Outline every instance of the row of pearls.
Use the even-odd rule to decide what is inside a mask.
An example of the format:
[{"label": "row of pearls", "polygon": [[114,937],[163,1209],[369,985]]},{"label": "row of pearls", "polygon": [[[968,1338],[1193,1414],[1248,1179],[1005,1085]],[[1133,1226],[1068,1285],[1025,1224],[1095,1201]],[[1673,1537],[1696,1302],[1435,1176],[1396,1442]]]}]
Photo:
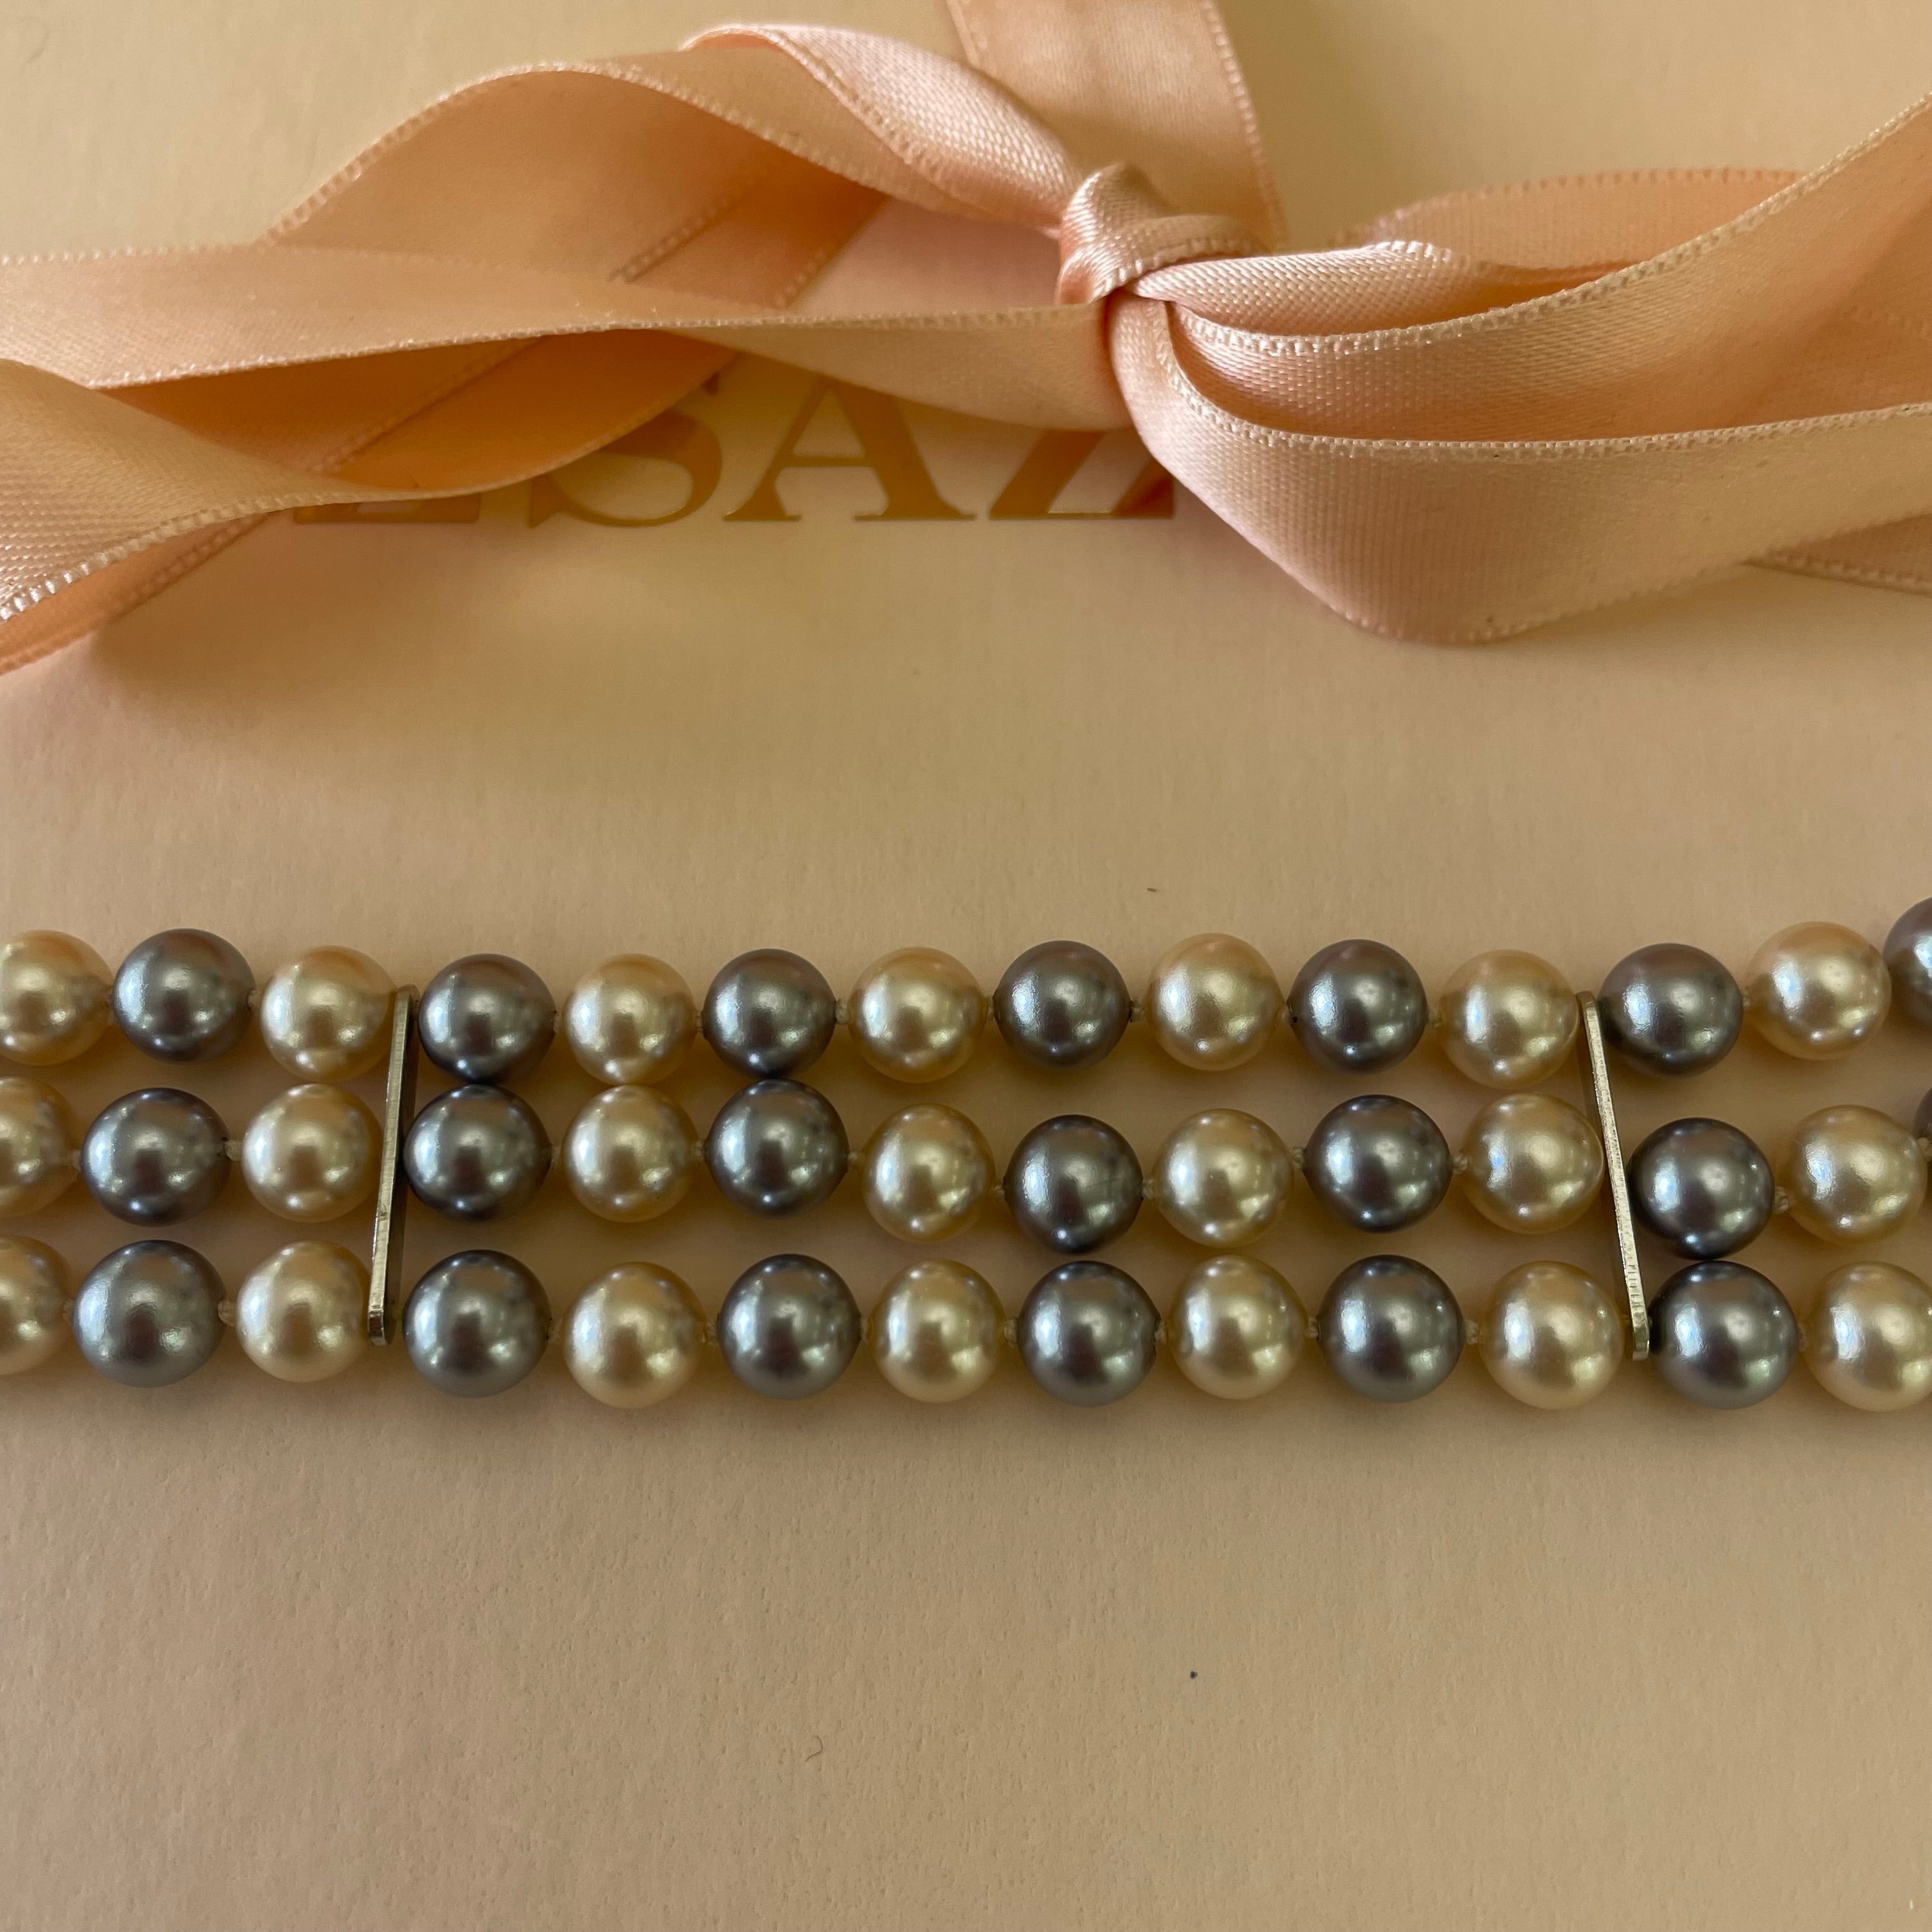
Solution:
[{"label": "row of pearls", "polygon": [[[670,1270],[639,1261],[619,1264],[588,1285],[562,1324],[562,1358],[578,1385],[607,1406],[635,1409],[663,1402],[689,1382],[710,1341],[745,1385],[777,1400],[814,1396],[838,1379],[867,1340],[884,1379],[914,1400],[950,1403],[983,1388],[1010,1342],[1036,1382],[1064,1401],[1090,1407],[1120,1400],[1143,1381],[1162,1341],[1190,1383],[1223,1400],[1252,1400],[1280,1387],[1312,1341],[1346,1387],[1383,1402],[1412,1400],[1441,1385],[1470,1340],[1498,1387],[1530,1407],[1570,1409],[1602,1393],[1625,1355],[1624,1332],[1612,1298],[1583,1270],[1547,1260],[1514,1268],[1496,1285],[1479,1322],[1467,1323],[1433,1272],[1401,1256],[1375,1256],[1342,1270],[1313,1318],[1281,1274],[1250,1256],[1217,1255],[1188,1273],[1162,1320],[1133,1278],[1097,1262],[1064,1263],[1037,1282],[1012,1322],[982,1276],[958,1261],[922,1260],[893,1277],[867,1318],[836,1272],[808,1257],[788,1254],[759,1262],[734,1284],[713,1329],[688,1284]],[[0,1239],[0,1375],[37,1366],[55,1352],[70,1324],[84,1358],[105,1376],[130,1386],[158,1387],[185,1378],[213,1356],[225,1318],[256,1365],[281,1380],[312,1383],[340,1374],[362,1354],[367,1273],[346,1250],[313,1240],[285,1246],[250,1272],[231,1306],[206,1260],[175,1242],[146,1240],[116,1251],[91,1270],[71,1301],[61,1258],[44,1244]],[[418,1281],[404,1314],[404,1344],[418,1372],[446,1393],[473,1396],[502,1393],[532,1371],[552,1339],[549,1302],[535,1275],[511,1256],[478,1250],[439,1262]],[[1745,1407],[1780,1386],[1799,1350],[1796,1319],[1772,1285],[1735,1264],[1697,1264],[1672,1280],[1657,1303],[1660,1367],[1672,1387],[1705,1406]],[[1868,1262],[1837,1270],[1822,1284],[1802,1349],[1818,1381],[1843,1402],[1872,1412],[1903,1409],[1932,1393],[1932,1289],[1903,1268]]]},{"label": "row of pearls", "polygon": [[[725,1063],[753,1078],[796,1076],[820,1057],[842,1021],[866,1062],[887,1076],[914,1083],[940,1079],[966,1064],[990,1015],[1014,1052],[1033,1064],[1060,1070],[1091,1065],[1111,1052],[1138,1013],[1174,1060],[1202,1070],[1225,1070],[1254,1059],[1286,1020],[1311,1058],[1329,1070],[1363,1073],[1396,1065],[1436,1023],[1450,1061],[1479,1084],[1513,1090],[1546,1078],[1574,1049],[1576,994],[1558,970],[1534,954],[1506,949],[1480,954],[1450,976],[1432,1011],[1414,967],[1378,941],[1346,940],[1324,948],[1304,964],[1287,993],[1257,949],[1227,934],[1182,940],[1158,961],[1138,1006],[1115,965],[1093,947],[1061,940],[1032,948],[1011,965],[990,1000],[960,961],[934,948],[900,948],[872,963],[842,1003],[809,962],[776,948],[741,954],[718,972],[700,1006],[676,970],[650,955],[621,955],[591,970],[574,988],[561,1016],[566,1038],[584,1067],[608,1084],[654,1084],[674,1072],[700,1032]],[[113,1021],[141,1050],[170,1062],[206,1060],[239,1041],[258,1003],[265,1042],[284,1065],[311,1079],[341,1080],[369,1070],[382,1052],[394,986],[376,963],[350,948],[317,948],[278,969],[260,994],[240,952],[212,933],[177,928],[141,941],[113,974],[85,943],[60,932],[30,932],[0,944],[0,1054],[28,1066],[57,1064],[87,1050]],[[1614,968],[1598,995],[1609,1039],[1634,1064],[1661,1073],[1694,1072],[1728,1053],[1747,1017],[1770,1044],[1802,1058],[1831,1058],[1871,1035],[1897,998],[1907,1016],[1932,1024],[1932,899],[1899,920],[1882,950],[1847,927],[1814,922],[1788,927],[1765,944],[1739,982],[1711,955],[1682,944],[1643,948]],[[423,996],[422,1035],[431,1060],[466,1080],[499,1081],[535,1064],[559,1028],[556,1003],[531,969],[500,955],[476,955],[442,969]]]}]

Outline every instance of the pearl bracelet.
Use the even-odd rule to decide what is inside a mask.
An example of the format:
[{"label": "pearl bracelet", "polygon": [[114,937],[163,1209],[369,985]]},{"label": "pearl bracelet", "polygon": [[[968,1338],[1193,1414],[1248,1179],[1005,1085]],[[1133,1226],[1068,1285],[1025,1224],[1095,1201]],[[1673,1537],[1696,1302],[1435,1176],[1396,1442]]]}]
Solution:
[{"label": "pearl bracelet", "polygon": [[[1898,921],[1882,953],[1846,928],[1810,924],[1778,934],[1739,982],[1696,948],[1653,946],[1621,962],[1592,1001],[1532,954],[1485,953],[1452,976],[1432,1011],[1413,968],[1385,946],[1344,941],[1310,958],[1286,998],[1262,956],[1225,934],[1189,940],[1162,957],[1139,1004],[1104,956],[1069,941],[1036,947],[1013,962],[990,1004],[1008,1046],[1036,1067],[1078,1069],[1104,1058],[1137,1018],[1181,1064],[1211,1070],[1252,1060],[1284,1018],[1318,1066],[1358,1074],[1395,1065],[1436,1025],[1451,1064],[1488,1087],[1522,1088],[1556,1070],[1585,1039],[1604,1139],[1577,1109],[1550,1095],[1510,1092],[1482,1109],[1456,1156],[1423,1110],[1390,1095],[1358,1095],[1333,1108],[1297,1149],[1252,1114],[1210,1108],[1178,1126],[1147,1173],[1122,1136],[1085,1114],[1043,1121],[1020,1142],[1000,1189],[1021,1228],[1060,1256],[1082,1258],[1126,1229],[1145,1198],[1190,1240],[1238,1248],[1274,1225],[1298,1171],[1329,1212],[1358,1229],[1389,1232],[1419,1221],[1460,1178],[1472,1203],[1498,1225],[1538,1233],[1575,1221],[1610,1178],[1626,1308],[1582,1270],[1546,1261],[1511,1270],[1480,1324],[1466,1323],[1439,1276],[1406,1257],[1378,1255],[1344,1269],[1312,1320],[1278,1273],[1245,1255],[1218,1255],[1187,1275],[1165,1324],[1132,1278],[1100,1262],[1064,1259],[1007,1323],[984,1279],[958,1262],[922,1262],[890,1283],[868,1325],[881,1371],[908,1394],[946,1400],[980,1387],[1010,1340],[1038,1382],[1066,1401],[1110,1402],[1138,1385],[1164,1341],[1188,1378],[1220,1395],[1256,1395],[1280,1384],[1311,1337],[1346,1384],[1377,1400],[1408,1400],[1438,1387],[1471,1340],[1504,1388],[1542,1407],[1586,1400],[1654,1332],[1665,1377],[1693,1400],[1726,1408],[1762,1400],[1804,1352],[1828,1388],[1861,1407],[1900,1407],[1932,1390],[1932,1292],[1902,1268],[1864,1262],[1830,1277],[1808,1337],[1775,1286],[1728,1256],[1781,1210],[1825,1239],[1868,1240],[1907,1220],[1923,1202],[1932,1096],[1910,1132],[1869,1108],[1828,1107],[1801,1122],[1779,1173],[1737,1129],[1700,1117],[1659,1128],[1622,1169],[1602,1046],[1651,1073],[1691,1073],[1722,1058],[1748,1018],[1773,1046],[1810,1059],[1848,1052],[1889,1010],[1932,1022],[1932,900]],[[231,1305],[206,1259],[172,1241],[137,1241],[98,1264],[70,1304],[59,1259],[39,1242],[0,1242],[0,1373],[44,1359],[70,1321],[86,1358],[115,1379],[148,1386],[181,1379],[212,1354],[226,1318],[261,1366],[290,1379],[319,1379],[394,1330],[402,1189],[454,1220],[493,1220],[526,1203],[551,1164],[550,1139],[532,1108],[501,1084],[534,1068],[558,1028],[556,1006],[537,974],[500,955],[455,962],[416,1000],[359,952],[321,948],[280,968],[260,993],[238,952],[210,934],[177,930],[143,941],[114,975],[79,940],[34,932],[0,946],[0,1054],[44,1066],[85,1052],[113,1019],[142,1052],[178,1063],[211,1059],[238,1042],[257,1007],[268,1051],[308,1082],[271,1100],[236,1143],[208,1103],[174,1088],[146,1088],[111,1103],[80,1138],[64,1100],[33,1079],[0,1079],[0,1214],[45,1206],[78,1172],[108,1212],[148,1227],[179,1222],[212,1203],[236,1162],[257,1201],[290,1220],[335,1219],[380,1189],[374,1270],[328,1244],[297,1242],[255,1269]],[[982,1031],[988,1004],[968,970],[945,953],[910,949],[880,960],[842,1003],[807,962],[776,950],[745,954],[719,972],[700,1010],[674,970],[643,956],[610,960],[584,977],[565,1006],[562,1028],[579,1063],[607,1086],[572,1121],[562,1163],[575,1198],[605,1220],[641,1222],[676,1204],[703,1159],[727,1200],[764,1215],[815,1206],[855,1167],[879,1225],[908,1241],[942,1240],[966,1227],[995,1190],[992,1151],[964,1114],[932,1102],[902,1109],[854,1154],[830,1101],[799,1080],[842,1024],[876,1071],[914,1082],[956,1072]],[[591,1284],[564,1325],[564,1355],[579,1383],[605,1401],[639,1406],[681,1386],[708,1340],[747,1385],[778,1396],[815,1394],[844,1371],[868,1329],[844,1282],[820,1262],[781,1255],[748,1270],[728,1294],[714,1336],[686,1286],[667,1270],[632,1262]],[[453,1393],[494,1394],[526,1375],[549,1340],[549,1305],[533,1274],[510,1256],[477,1250],[437,1263],[416,1286],[400,1326],[416,1366]],[[702,1143],[677,1103],[654,1090],[701,1032],[719,1058],[754,1082],[724,1103]],[[1629,1232],[1632,1219],[1690,1261],[1646,1306]],[[372,1070],[388,1053],[386,1120],[335,1082]],[[413,1042],[459,1085],[412,1109]]]}]

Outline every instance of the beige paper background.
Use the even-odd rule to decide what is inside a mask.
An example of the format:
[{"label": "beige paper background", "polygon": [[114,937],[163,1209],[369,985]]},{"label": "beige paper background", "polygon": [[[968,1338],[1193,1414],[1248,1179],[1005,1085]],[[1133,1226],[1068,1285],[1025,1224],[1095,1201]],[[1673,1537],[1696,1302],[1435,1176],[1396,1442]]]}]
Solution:
[{"label": "beige paper background", "polygon": [[[1516,1408],[1470,1363],[1428,1404],[1389,1413],[1348,1400],[1316,1365],[1252,1410],[1214,1405],[1166,1370],[1116,1410],[1060,1410],[1012,1370],[958,1412],[916,1411],[861,1365],[822,1402],[760,1406],[717,1372],[661,1412],[602,1412],[554,1363],[500,1402],[453,1404],[385,1357],[316,1390],[271,1384],[232,1346],[190,1384],[140,1396],[62,1364],[0,1389],[0,1920],[14,1927],[1910,1925],[1932,1906],[1928,1417],[1859,1417],[1798,1379],[1748,1414],[1696,1413],[1639,1372],[1567,1419]],[[1402,944],[1432,981],[1482,946],[1532,945],[1589,984],[1631,945],[1681,935],[1736,962],[1790,919],[1836,916],[1875,934],[1932,885],[1932,604],[1764,572],[1480,652],[1391,645],[1334,620],[1190,502],[1170,524],[874,525],[862,476],[793,478],[796,525],[724,525],[799,391],[785,374],[742,367],[697,407],[721,426],[728,476],[705,512],[656,531],[524,522],[513,493],[466,527],[269,526],[98,640],[0,684],[0,921],[77,931],[111,956],[164,923],[224,930],[264,970],[303,944],[352,942],[412,977],[477,946],[522,953],[561,987],[608,951],[646,946],[703,979],[742,946],[792,944],[843,981],[892,944],[945,945],[983,974],[1056,932],[1093,939],[1136,976],[1175,936],[1224,926],[1262,944],[1286,974],[1319,942],[1360,929]],[[1327,2],[1230,9],[1300,235],[1424,193],[1532,172],[1666,162],[1807,163],[1867,131],[1932,76],[1932,18],[1900,2],[1545,7]],[[243,235],[439,88],[508,61],[668,44],[710,16],[702,6],[434,0],[309,8],[65,0],[0,19],[0,246],[100,247]],[[590,1226],[550,1191],[502,1236],[568,1298],[596,1268],[635,1252],[682,1269],[710,1305],[758,1254],[796,1244],[846,1268],[864,1302],[902,1258],[846,1192],[806,1222],[760,1230],[703,1201],[638,1233]],[[1192,1106],[1249,1104],[1297,1138],[1341,1092],[1285,1048],[1228,1080],[1193,1080],[1138,1045],[1071,1084],[1023,1076],[994,1042],[947,1090],[1004,1149],[1030,1120],[1071,1104],[1118,1120],[1145,1152]],[[1766,1139],[1831,1097],[1907,1109],[1932,1078],[1932,1040],[1898,1026],[1848,1064],[1802,1069],[1749,1048],[1694,1089],[1624,1088],[1632,1134],[1682,1111],[1724,1112]],[[941,487],[982,510],[1024,439],[914,412]],[[1472,1305],[1524,1248],[1455,1205],[1414,1239]],[[1310,1300],[1353,1252],[1301,1200],[1264,1247]],[[233,1276],[283,1234],[233,1198],[193,1233]],[[1015,1302],[1042,1266],[994,1217],[958,1246]],[[194,1080],[239,1120],[281,1082],[255,1047]],[[1458,1131],[1480,1098],[1425,1055],[1392,1081]],[[838,1049],[824,1078],[860,1134],[898,1097]],[[83,1113],[152,1070],[108,1048],[61,1077]],[[1165,1301],[1189,1252],[1150,1222],[1119,1253]],[[1833,1256],[1784,1234],[1754,1253],[1803,1304]],[[83,1266],[118,1238],[92,1208],[65,1204],[40,1228]],[[944,43],[920,8],[856,0],[811,12]],[[530,1088],[555,1130],[590,1089],[559,1057]],[[675,1083],[700,1123],[728,1086],[708,1063]],[[412,1264],[463,1243],[418,1216]],[[1601,1259],[1594,1224],[1547,1250]],[[1923,1226],[1886,1251],[1932,1267]]]}]

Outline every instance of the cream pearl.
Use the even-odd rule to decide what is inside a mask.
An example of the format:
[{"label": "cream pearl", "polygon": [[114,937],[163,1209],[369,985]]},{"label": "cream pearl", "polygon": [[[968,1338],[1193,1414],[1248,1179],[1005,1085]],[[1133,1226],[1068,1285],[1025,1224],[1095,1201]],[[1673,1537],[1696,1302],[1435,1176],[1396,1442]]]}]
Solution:
[{"label": "cream pearl", "polygon": [[1833,1395],[1855,1407],[1876,1413],[1904,1408],[1932,1394],[1932,1291],[1921,1278],[1900,1267],[1881,1262],[1860,1262],[1836,1270],[1824,1282],[1805,1328],[1804,1355],[1816,1379]]},{"label": "cream pearl", "polygon": [[1486,1367],[1504,1392],[1532,1407],[1553,1410],[1574,1408],[1599,1394],[1615,1375],[1625,1352],[1622,1321],[1607,1292],[1594,1277],[1572,1265],[1548,1261],[1532,1262],[1513,1270],[1498,1281],[1480,1324],[1480,1350]]},{"label": "cream pearl", "polygon": [[78,1130],[71,1111],[62,1095],[39,1082],[22,1076],[0,1077],[0,1216],[25,1214],[49,1205],[73,1182],[77,1172]]},{"label": "cream pearl", "polygon": [[263,1040],[273,1058],[292,1072],[314,1081],[348,1079],[367,1072],[388,1053],[394,989],[393,982],[376,962],[353,948],[327,946],[310,950],[278,968],[262,992],[259,1016]]},{"label": "cream pearl", "polygon": [[1798,1122],[1778,1172],[1792,1218],[1807,1231],[1827,1240],[1848,1244],[1877,1238],[1903,1225],[1917,1213],[1925,1198],[1927,1180],[1925,1156],[1910,1132],[1880,1112],[1862,1106],[1843,1104],[1817,1111]]},{"label": "cream pearl", "polygon": [[977,1218],[994,1182],[994,1168],[990,1148],[977,1126],[957,1110],[937,1103],[922,1103],[903,1110],[883,1123],[866,1144],[860,1159],[866,1206],[879,1226],[902,1239],[922,1242],[944,1240],[965,1229]]},{"label": "cream pearl", "polygon": [[1463,1141],[1459,1168],[1466,1191],[1480,1212],[1498,1226],[1523,1232],[1547,1232],[1570,1225],[1588,1208],[1602,1184],[1605,1167],[1601,1144],[1590,1124],[1576,1108],[1552,1095],[1528,1094],[1508,1095],[1486,1106],[1472,1121]]},{"label": "cream pearl", "polygon": [[1246,1400],[1267,1394],[1283,1383],[1300,1360],[1308,1333],[1307,1312],[1281,1274],[1252,1256],[1222,1255],[1204,1262],[1185,1276],[1168,1315],[1166,1330],[1175,1362],[1188,1381],[1208,1394],[1228,1400]]},{"label": "cream pearl", "polygon": [[58,1350],[66,1334],[64,1312],[68,1298],[68,1274],[60,1256],[42,1243],[27,1239],[0,1238],[0,1376],[19,1372],[39,1365]]},{"label": "cream pearl", "polygon": [[317,1082],[292,1088],[268,1102],[251,1120],[243,1137],[241,1163],[244,1182],[258,1202],[282,1218],[302,1222],[322,1222],[348,1214],[366,1199],[375,1186],[381,1151],[382,1131],[368,1106],[342,1088]]},{"label": "cream pearl", "polygon": [[874,1358],[881,1373],[893,1388],[916,1400],[931,1403],[951,1402],[976,1392],[998,1367],[1001,1341],[1002,1311],[988,1283],[973,1269],[955,1261],[931,1260],[915,1264],[893,1278],[872,1313],[870,1325]]},{"label": "cream pearl", "polygon": [[1799,1058],[1822,1060],[1845,1053],[1877,1029],[1889,1011],[1892,985],[1882,953],[1863,936],[1840,925],[1808,922],[1785,928],[1768,941],[1752,961],[1744,980],[1748,1016],[1762,1037],[1779,1050]]},{"label": "cream pearl", "polygon": [[604,1220],[628,1223],[646,1222],[665,1213],[684,1197],[700,1157],[694,1125],[680,1106],[651,1088],[628,1084],[608,1088],[590,1100],[575,1117],[564,1139],[563,1165],[569,1188],[580,1204]]},{"label": "cream pearl", "polygon": [[564,1357],[570,1373],[582,1389],[600,1402],[616,1408],[640,1408],[662,1402],[684,1387],[697,1370],[706,1331],[704,1312],[688,1284],[668,1269],[632,1262],[613,1268],[593,1281],[577,1300],[564,1329]]},{"label": "cream pearl", "polygon": [[111,974],[100,956],[80,940],[56,932],[34,930],[0,944],[0,1054],[26,1065],[40,1066],[63,1063],[83,1052],[100,1037],[111,1021]]},{"label": "cream pearl", "polygon": [[970,1058],[986,1021],[988,1002],[974,978],[960,962],[944,952],[927,948],[908,948],[877,959],[860,977],[847,1001],[847,1022],[858,1051],[874,1070],[902,1081],[923,1082],[940,1078],[958,1070]]},{"label": "cream pearl", "polygon": [[1546,1076],[1563,1063],[1573,1049],[1580,1022],[1576,997],[1555,967],[1535,955],[1502,949],[1477,956],[1453,975],[1442,993],[1437,1013],[1447,1055],[1457,1070],[1484,1086],[1506,1089],[1526,1087]]},{"label": "cream pearl", "polygon": [[342,1372],[362,1352],[365,1342],[369,1282],[367,1270],[358,1258],[338,1245],[304,1240],[284,1246],[255,1268],[245,1279],[235,1301],[235,1325],[241,1346],[256,1365],[280,1380],[299,1383],[316,1382]]},{"label": "cream pearl", "polygon": [[1211,934],[1193,937],[1173,946],[1156,962],[1145,1000],[1146,1016],[1161,1046],[1178,1061],[1204,1070],[1222,1070],[1246,1064],[1264,1049],[1281,1018],[1285,1000],[1277,980],[1265,958],[1253,946],[1229,934]]},{"label": "cream pearl", "polygon": [[1290,1151],[1272,1127],[1250,1113],[1218,1108],[1200,1113],[1177,1127],[1159,1151],[1150,1178],[1152,1198],[1169,1222],[1186,1238],[1214,1247],[1240,1247],[1260,1238],[1279,1219],[1288,1198],[1294,1171]]},{"label": "cream pearl", "polygon": [[570,994],[563,1014],[563,1029],[572,1052],[586,1072],[607,1084],[651,1084],[667,1077],[682,1063],[698,1028],[698,1010],[688,984],[672,966],[651,956],[626,955],[608,959],[584,975]]}]

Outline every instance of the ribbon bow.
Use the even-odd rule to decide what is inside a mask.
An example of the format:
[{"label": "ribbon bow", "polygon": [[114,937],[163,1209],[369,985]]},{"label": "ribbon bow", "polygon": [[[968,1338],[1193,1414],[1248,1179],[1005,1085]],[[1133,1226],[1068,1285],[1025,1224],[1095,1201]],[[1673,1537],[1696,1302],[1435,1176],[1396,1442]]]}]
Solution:
[{"label": "ribbon bow", "polygon": [[812,27],[720,28],[671,55],[515,70],[458,92],[396,129],[258,241],[238,247],[0,262],[0,669],[44,653],[149,595],[270,513],[298,506],[468,493],[532,476],[607,443],[663,410],[740,350],[967,412],[1061,429],[1132,427],[1174,475],[1287,572],[1354,622],[1404,638],[1486,639],[1754,559],[1913,590],[1932,589],[1932,119],[1924,104],[1809,176],[1718,171],[1574,179],[1450,197],[1390,214],[1336,248],[1287,254],[1244,84],[1209,0],[951,0],[969,64],[877,36]]}]

